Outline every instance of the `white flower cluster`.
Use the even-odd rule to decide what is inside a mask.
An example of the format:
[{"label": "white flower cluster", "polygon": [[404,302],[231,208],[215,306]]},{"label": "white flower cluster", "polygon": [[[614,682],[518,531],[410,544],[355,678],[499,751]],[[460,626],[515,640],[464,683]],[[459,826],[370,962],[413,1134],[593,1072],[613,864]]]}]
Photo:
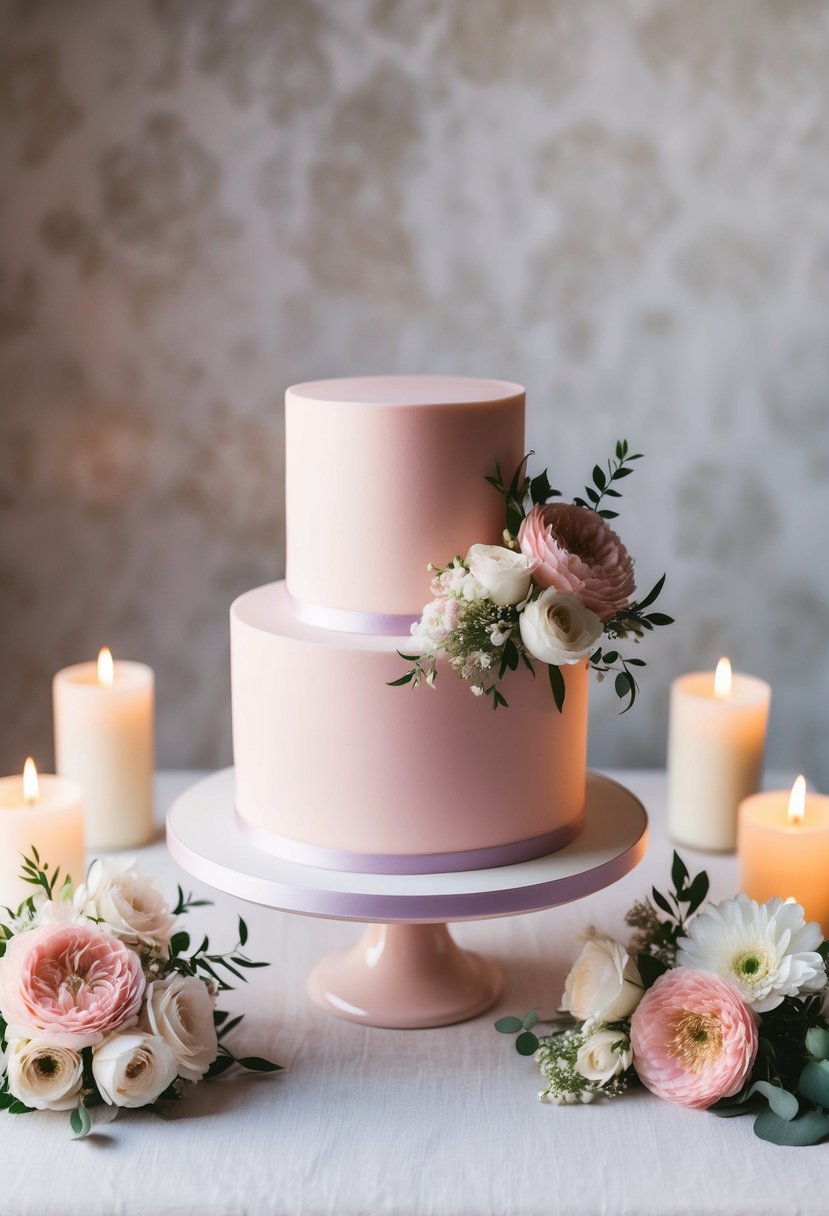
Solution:
[{"label": "white flower cluster", "polygon": [[[818,950],[823,937],[819,924],[804,922],[803,909],[792,900],[772,899],[761,905],[742,893],[700,912],[688,922],[670,966],[712,973],[733,986],[756,1018],[778,1007],[788,997],[804,996],[824,990],[827,983],[826,967]],[[543,1101],[556,1104],[588,1103],[599,1095],[613,1096],[627,1087],[636,1063],[631,1046],[631,1020],[646,991],[634,959],[618,941],[591,931],[566,979],[561,1008],[575,1019],[573,1027],[543,1039],[535,1058],[547,1084],[539,1096]],[[637,905],[635,924],[646,916],[649,924],[654,921],[652,905]]]},{"label": "white flower cluster", "polygon": [[544,663],[558,665],[575,663],[590,654],[603,628],[599,618],[585,607],[577,595],[549,588],[537,594],[531,577],[538,562],[506,547],[476,544],[471,547],[464,560],[457,556],[449,567],[435,572],[431,586],[433,597],[411,630],[428,685],[434,685],[436,659],[448,658],[455,673],[470,683],[474,696],[489,692],[499,677],[494,672],[504,647],[511,639],[528,655]]},{"label": "white flower cluster", "polygon": [[588,1104],[598,1096],[614,1097],[629,1087],[629,1071],[633,1058],[628,1033],[598,1021],[591,1021],[544,1038],[535,1056],[539,1069],[548,1084],[538,1095],[542,1102],[557,1105]]},{"label": "white flower cluster", "polygon": [[140,872],[130,861],[97,859],[90,868],[86,884],[78,888],[73,898],[34,898],[31,913],[24,912],[13,924],[25,941],[45,925],[92,925],[128,946],[141,961],[143,996],[138,1012],[88,1046],[85,1053],[79,1045],[59,1041],[72,1037],[37,1029],[8,1038],[5,1078],[9,1094],[27,1107],[42,1110],[71,1110],[96,1089],[104,1103],[117,1107],[141,1107],[153,1102],[177,1080],[200,1080],[217,1056],[217,1036],[213,1018],[216,987],[195,976],[173,972],[162,979],[175,918],[152,878]]}]

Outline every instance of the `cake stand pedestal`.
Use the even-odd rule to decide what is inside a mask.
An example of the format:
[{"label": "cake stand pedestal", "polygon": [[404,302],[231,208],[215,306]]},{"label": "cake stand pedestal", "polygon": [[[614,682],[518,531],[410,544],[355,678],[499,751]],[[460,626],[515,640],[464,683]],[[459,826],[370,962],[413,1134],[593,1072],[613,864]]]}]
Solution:
[{"label": "cake stand pedestal", "polygon": [[622,785],[596,773],[588,773],[584,826],[577,839],[560,851],[532,861],[490,869],[426,875],[377,875],[327,870],[281,859],[257,848],[235,826],[233,769],[224,770],[198,782],[174,802],[167,819],[167,841],[172,856],[190,874],[214,887],[248,901],[294,913],[336,919],[373,922],[361,941],[322,960],[311,973],[309,988],[312,999],[336,1015],[369,1025],[396,1028],[419,1028],[452,1024],[480,1014],[496,1001],[503,987],[500,972],[490,960],[456,946],[444,922],[491,918],[544,909],[577,900],[605,888],[628,873],[645,856],[648,818],[639,800]]}]

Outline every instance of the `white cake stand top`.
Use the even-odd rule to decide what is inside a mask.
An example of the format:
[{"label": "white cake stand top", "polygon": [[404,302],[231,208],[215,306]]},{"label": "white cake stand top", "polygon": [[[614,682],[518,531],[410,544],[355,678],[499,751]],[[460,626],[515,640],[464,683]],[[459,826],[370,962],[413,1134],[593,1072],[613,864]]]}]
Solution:
[{"label": "white cake stand top", "polygon": [[167,838],[171,854],[184,869],[209,885],[250,902],[305,915],[360,921],[424,923],[481,919],[527,912],[571,902],[603,889],[627,874],[644,856],[647,843],[647,816],[639,800],[623,786],[597,773],[588,773],[584,828],[576,840],[558,852],[536,860],[491,869],[429,875],[387,875],[352,873],[321,869],[279,859],[257,848],[238,831],[234,817],[234,770],[225,769],[195,784],[174,803],[168,815]]}]

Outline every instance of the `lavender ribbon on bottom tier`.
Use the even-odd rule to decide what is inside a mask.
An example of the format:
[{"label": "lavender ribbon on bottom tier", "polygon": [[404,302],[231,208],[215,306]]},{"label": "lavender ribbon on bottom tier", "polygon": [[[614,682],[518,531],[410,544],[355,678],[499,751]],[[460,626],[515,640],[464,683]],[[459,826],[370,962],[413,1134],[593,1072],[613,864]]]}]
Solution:
[{"label": "lavender ribbon on bottom tier", "polygon": [[399,875],[421,875],[495,868],[532,860],[560,850],[572,842],[580,832],[583,824],[583,815],[554,831],[516,842],[461,851],[421,854],[400,854],[366,853],[320,847],[267,832],[246,820],[236,808],[235,819],[239,831],[258,848],[283,860],[323,869],[355,873]]}]

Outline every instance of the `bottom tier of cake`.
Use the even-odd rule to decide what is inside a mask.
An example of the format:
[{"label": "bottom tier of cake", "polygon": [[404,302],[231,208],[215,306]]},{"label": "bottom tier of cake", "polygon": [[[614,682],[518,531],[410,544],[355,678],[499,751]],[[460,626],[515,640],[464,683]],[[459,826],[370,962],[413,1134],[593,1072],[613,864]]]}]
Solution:
[{"label": "bottom tier of cake", "polygon": [[509,675],[502,687],[510,706],[496,711],[447,668],[440,670],[435,688],[388,687],[407,667],[396,651],[409,649],[412,639],[336,632],[297,621],[283,582],[246,592],[231,606],[232,713],[237,815],[240,828],[265,850],[308,864],[344,870],[406,874],[481,868],[527,860],[565,846],[579,831],[585,799],[588,677],[586,662],[564,668],[566,698],[563,714],[556,710],[544,667],[538,663],[536,678],[523,668]]}]

